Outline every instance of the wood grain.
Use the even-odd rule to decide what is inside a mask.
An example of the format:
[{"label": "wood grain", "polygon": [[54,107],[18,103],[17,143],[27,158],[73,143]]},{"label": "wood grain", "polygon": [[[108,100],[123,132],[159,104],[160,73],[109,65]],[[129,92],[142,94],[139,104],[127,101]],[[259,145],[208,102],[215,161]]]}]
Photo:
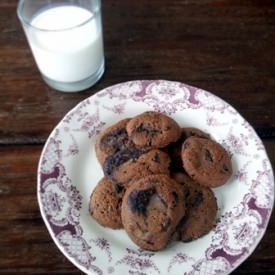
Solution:
[{"label": "wood grain", "polygon": [[0,61],[0,140],[1,144],[24,143],[43,143],[54,125],[77,103],[101,89],[119,82],[140,79],[161,79],[176,80],[208,90],[223,98],[235,107],[255,127],[275,127],[275,99],[274,95],[275,79],[274,75],[275,69],[274,51],[275,47],[275,6],[273,1],[187,1],[175,0],[167,2],[162,0],[144,1],[103,1],[103,17],[106,59],[106,73],[98,84],[82,93],[67,94],[54,91],[43,83],[33,60],[21,27],[15,13],[17,0],[2,0],[0,4]]},{"label": "wood grain", "polygon": [[[0,147],[0,199],[1,204],[0,211],[0,274],[81,274],[63,255],[55,245],[48,232],[41,217],[37,203],[36,190],[36,172],[38,161],[42,148],[41,146],[9,146],[7,147]],[[273,212],[268,228],[264,237],[255,251],[233,274],[275,274],[275,213]],[[272,163],[275,168],[275,138],[264,142]]]}]

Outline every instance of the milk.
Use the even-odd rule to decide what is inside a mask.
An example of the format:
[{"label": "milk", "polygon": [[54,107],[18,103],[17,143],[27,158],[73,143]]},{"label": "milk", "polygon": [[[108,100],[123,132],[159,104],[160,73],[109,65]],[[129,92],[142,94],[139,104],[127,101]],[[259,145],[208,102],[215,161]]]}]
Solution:
[{"label": "milk", "polygon": [[77,6],[57,6],[57,7],[46,9],[34,16],[29,24],[36,28],[29,27],[25,28],[32,51],[37,64],[42,74],[50,79],[61,82],[75,82],[80,81],[89,77],[95,73],[104,61],[103,42],[100,18],[88,10]]}]

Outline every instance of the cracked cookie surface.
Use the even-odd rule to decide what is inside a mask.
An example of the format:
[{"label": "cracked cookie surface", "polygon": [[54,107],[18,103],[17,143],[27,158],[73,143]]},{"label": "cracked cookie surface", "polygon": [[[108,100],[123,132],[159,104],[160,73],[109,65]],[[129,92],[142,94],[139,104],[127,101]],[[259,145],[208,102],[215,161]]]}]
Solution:
[{"label": "cracked cookie surface", "polygon": [[186,139],[192,136],[203,138],[210,139],[210,135],[196,128],[186,127],[181,129],[181,135],[180,139],[176,142],[175,143],[171,143],[167,148],[168,149],[168,153],[171,159],[171,169],[175,171],[179,171],[181,170],[183,165],[182,161],[181,154],[182,145]]},{"label": "cracked cookie surface", "polygon": [[127,149],[120,151],[116,154],[112,155],[105,160],[103,167],[104,174],[108,178],[113,182],[125,187],[128,187],[131,181],[138,179],[142,177],[154,174],[169,174],[169,170],[170,160],[168,154],[159,150],[155,149],[148,151],[139,150],[135,148],[131,149]]},{"label": "cracked cookie surface", "polygon": [[124,228],[129,236],[140,248],[154,251],[164,249],[166,246],[175,230],[176,226],[185,214],[184,193],[182,187],[176,182],[167,176],[165,175],[151,175],[134,182],[132,184],[127,190],[123,198],[121,215]]},{"label": "cracked cookie surface", "polygon": [[126,130],[126,126],[130,119],[123,119],[102,131],[99,135],[96,141],[95,149],[97,158],[100,164],[103,165],[104,162],[107,157],[118,152],[118,151],[123,150],[127,148],[134,147],[134,144],[130,141]]},{"label": "cracked cookie surface", "polygon": [[113,185],[111,181],[104,177],[99,181],[92,194],[91,194],[89,206],[90,213],[95,220],[104,227],[108,227],[114,229],[118,229],[122,228],[121,215],[121,210],[122,198],[125,190],[120,188],[118,190],[117,187]]},{"label": "cracked cookie surface", "polygon": [[180,240],[184,242],[188,242],[197,239],[211,231],[215,225],[216,221],[217,211],[217,204],[216,199],[213,192],[210,188],[202,186],[192,180],[188,175],[181,173],[176,173],[172,175],[174,179],[183,186],[185,193],[186,210],[186,214],[177,226],[177,229],[174,236],[175,239]]},{"label": "cracked cookie surface", "polygon": [[161,113],[155,112],[145,112],[131,119],[127,124],[126,129],[129,137],[137,147],[142,148],[161,148],[165,147],[172,142],[176,142],[180,138],[181,130],[178,124],[172,119],[165,115]]},{"label": "cracked cookie surface", "polygon": [[194,180],[200,184],[204,186],[211,187],[217,187],[222,185],[229,179],[232,174],[232,166],[229,154],[226,151],[221,145],[211,140],[202,138],[194,137],[190,137],[186,139],[182,146],[182,150],[181,157],[182,155],[183,166],[188,175]]}]

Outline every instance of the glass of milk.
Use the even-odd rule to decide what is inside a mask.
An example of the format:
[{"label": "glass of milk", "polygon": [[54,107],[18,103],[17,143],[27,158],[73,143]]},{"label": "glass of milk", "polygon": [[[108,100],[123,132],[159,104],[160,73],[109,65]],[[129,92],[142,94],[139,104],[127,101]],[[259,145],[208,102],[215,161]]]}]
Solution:
[{"label": "glass of milk", "polygon": [[101,0],[20,0],[17,9],[18,16],[21,22],[37,65],[46,83],[53,88],[60,91],[71,92],[81,91],[90,87],[100,79],[104,72],[104,54],[101,15]]}]

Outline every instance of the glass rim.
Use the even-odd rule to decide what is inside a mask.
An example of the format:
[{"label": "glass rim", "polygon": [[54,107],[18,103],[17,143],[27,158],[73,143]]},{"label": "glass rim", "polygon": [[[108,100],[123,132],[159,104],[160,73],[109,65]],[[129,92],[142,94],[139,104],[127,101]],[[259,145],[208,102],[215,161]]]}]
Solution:
[{"label": "glass rim", "polygon": [[[52,29],[40,28],[35,26],[30,23],[30,20],[26,19],[23,15],[23,12],[22,12],[25,0],[21,0],[18,2],[17,9],[17,15],[21,22],[21,23],[39,31],[48,32],[60,32],[74,29],[82,26],[92,21],[99,12],[101,8],[101,2],[100,0],[98,1],[98,5],[92,13],[92,15],[87,19],[82,22],[71,27],[64,28],[58,29]],[[65,5],[68,6],[72,6],[81,7],[76,5],[71,4],[69,5]],[[59,6],[63,6],[62,4]]]}]

